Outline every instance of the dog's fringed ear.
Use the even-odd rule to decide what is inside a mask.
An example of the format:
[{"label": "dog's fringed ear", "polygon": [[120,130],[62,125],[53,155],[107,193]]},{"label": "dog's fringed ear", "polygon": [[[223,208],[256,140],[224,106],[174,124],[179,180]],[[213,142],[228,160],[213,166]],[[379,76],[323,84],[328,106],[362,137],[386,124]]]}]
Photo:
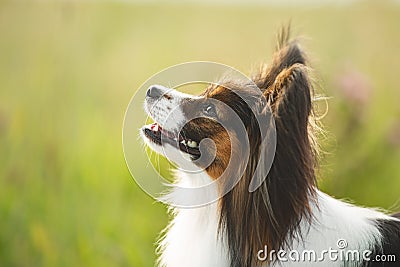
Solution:
[{"label": "dog's fringed ear", "polygon": [[295,120],[298,126],[307,126],[308,118],[311,113],[312,107],[311,93],[312,87],[307,68],[305,65],[297,63],[281,71],[277,76],[274,83],[265,94],[275,119],[286,121],[286,123]]},{"label": "dog's fringed ear", "polygon": [[253,80],[258,87],[264,92],[269,90],[274,83],[278,75],[285,69],[290,67],[295,64],[301,64],[306,65],[306,57],[296,40],[290,40],[290,24],[289,26],[282,28],[278,35],[278,41],[276,47],[276,51],[273,55],[272,61],[270,65],[262,65],[257,73],[253,76]]},{"label": "dog's fringed ear", "polygon": [[282,28],[278,35],[278,43],[270,65],[261,67],[257,74],[252,78],[255,83],[261,90],[275,117],[278,118],[289,115],[302,117],[302,121],[306,122],[311,111],[311,91],[312,87],[309,79],[306,56],[296,40],[290,40],[290,25]]}]

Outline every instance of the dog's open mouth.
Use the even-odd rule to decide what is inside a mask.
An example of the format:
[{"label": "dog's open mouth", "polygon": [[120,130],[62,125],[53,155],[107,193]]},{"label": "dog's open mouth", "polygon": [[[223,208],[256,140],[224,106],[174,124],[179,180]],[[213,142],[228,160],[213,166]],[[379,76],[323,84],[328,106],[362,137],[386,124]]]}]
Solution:
[{"label": "dog's open mouth", "polygon": [[178,133],[171,132],[163,129],[157,122],[152,124],[144,126],[144,133],[147,138],[154,143],[158,145],[162,145],[163,143],[167,143],[179,149],[184,152],[196,157],[200,157],[199,143],[196,141],[187,138]]}]

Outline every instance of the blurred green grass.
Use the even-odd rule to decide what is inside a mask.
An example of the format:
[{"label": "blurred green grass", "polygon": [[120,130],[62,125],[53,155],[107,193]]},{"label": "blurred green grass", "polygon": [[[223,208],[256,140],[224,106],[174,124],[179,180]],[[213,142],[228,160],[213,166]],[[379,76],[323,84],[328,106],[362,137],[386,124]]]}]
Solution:
[{"label": "blurred green grass", "polygon": [[[150,76],[166,67],[186,61],[207,60],[228,64],[244,72],[271,57],[276,29],[291,19],[295,33],[305,34],[304,45],[311,53],[311,58],[322,89],[318,92],[334,97],[329,101],[329,113],[323,120],[330,134],[323,141],[323,149],[328,152],[323,158],[320,172],[322,188],[334,195],[353,199],[356,203],[400,210],[399,200],[400,180],[400,132],[396,131],[400,118],[400,82],[398,73],[400,68],[400,7],[385,1],[362,2],[356,5],[339,7],[291,8],[245,6],[167,5],[96,2],[0,2],[0,83],[0,230],[0,266],[154,266],[154,243],[159,232],[167,223],[166,209],[141,191],[130,176],[122,155],[121,130],[125,108],[136,89]],[[336,89],[336,79],[348,65],[367,76],[373,89],[371,99],[358,119],[360,111]]]}]

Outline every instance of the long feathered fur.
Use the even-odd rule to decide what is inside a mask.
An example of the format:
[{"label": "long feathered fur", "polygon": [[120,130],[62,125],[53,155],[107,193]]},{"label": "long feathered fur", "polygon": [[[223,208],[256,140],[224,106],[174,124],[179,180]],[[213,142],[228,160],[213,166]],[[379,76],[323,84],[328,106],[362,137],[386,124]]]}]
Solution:
[{"label": "long feathered fur", "polygon": [[[289,28],[284,28],[280,33],[276,52],[273,57],[271,65],[264,67],[254,76],[253,80],[262,91],[275,121],[277,141],[275,158],[267,177],[260,187],[254,192],[248,192],[250,181],[254,175],[259,157],[268,152],[260,150],[261,139],[258,127],[252,118],[244,118],[249,137],[253,140],[250,149],[250,158],[244,175],[237,185],[226,195],[221,200],[220,230],[226,236],[229,247],[232,267],[247,266],[256,266],[261,263],[256,259],[256,250],[267,244],[270,249],[278,250],[285,245],[286,240],[301,237],[297,235],[300,221],[312,219],[309,204],[313,200],[316,181],[315,177],[316,157],[316,148],[312,139],[310,119],[312,112],[312,86],[307,74],[306,58],[296,42],[289,39]],[[287,196],[282,199],[282,192]]]}]

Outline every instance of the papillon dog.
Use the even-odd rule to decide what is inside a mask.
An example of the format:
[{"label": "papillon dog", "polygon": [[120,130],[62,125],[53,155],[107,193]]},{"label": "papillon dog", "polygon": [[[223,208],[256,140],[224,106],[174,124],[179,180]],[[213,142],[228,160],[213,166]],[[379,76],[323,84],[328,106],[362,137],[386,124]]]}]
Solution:
[{"label": "papillon dog", "polygon": [[[313,90],[307,58],[296,40],[290,40],[288,30],[283,30],[280,34],[277,47],[270,65],[261,67],[251,78],[251,82],[225,78],[218,82],[210,84],[202,94],[195,96],[187,94],[159,85],[153,85],[146,91],[145,110],[155,122],[140,129],[144,142],[153,150],[174,160],[183,157],[196,172],[177,170],[175,186],[164,197],[169,200],[191,198],[190,194],[179,194],[178,187],[194,188],[218,181],[209,193],[219,196],[214,202],[192,208],[171,207],[172,220],[163,233],[158,244],[159,266],[172,267],[316,266],[400,266],[400,214],[389,216],[380,211],[355,206],[327,195],[317,188],[316,173],[318,152],[315,135],[317,126],[313,108]],[[275,141],[274,154],[270,167],[265,166],[265,180],[257,170],[264,162],[269,151],[261,144],[270,138],[269,131],[275,129]],[[233,121],[241,121],[249,142],[243,142],[237,138],[237,128],[223,125]],[[253,179],[259,179],[260,185],[253,190],[248,190]],[[265,125],[259,125],[256,116],[266,117]],[[212,141],[213,145],[201,145],[204,139]],[[237,117],[233,118],[232,111]]]}]

